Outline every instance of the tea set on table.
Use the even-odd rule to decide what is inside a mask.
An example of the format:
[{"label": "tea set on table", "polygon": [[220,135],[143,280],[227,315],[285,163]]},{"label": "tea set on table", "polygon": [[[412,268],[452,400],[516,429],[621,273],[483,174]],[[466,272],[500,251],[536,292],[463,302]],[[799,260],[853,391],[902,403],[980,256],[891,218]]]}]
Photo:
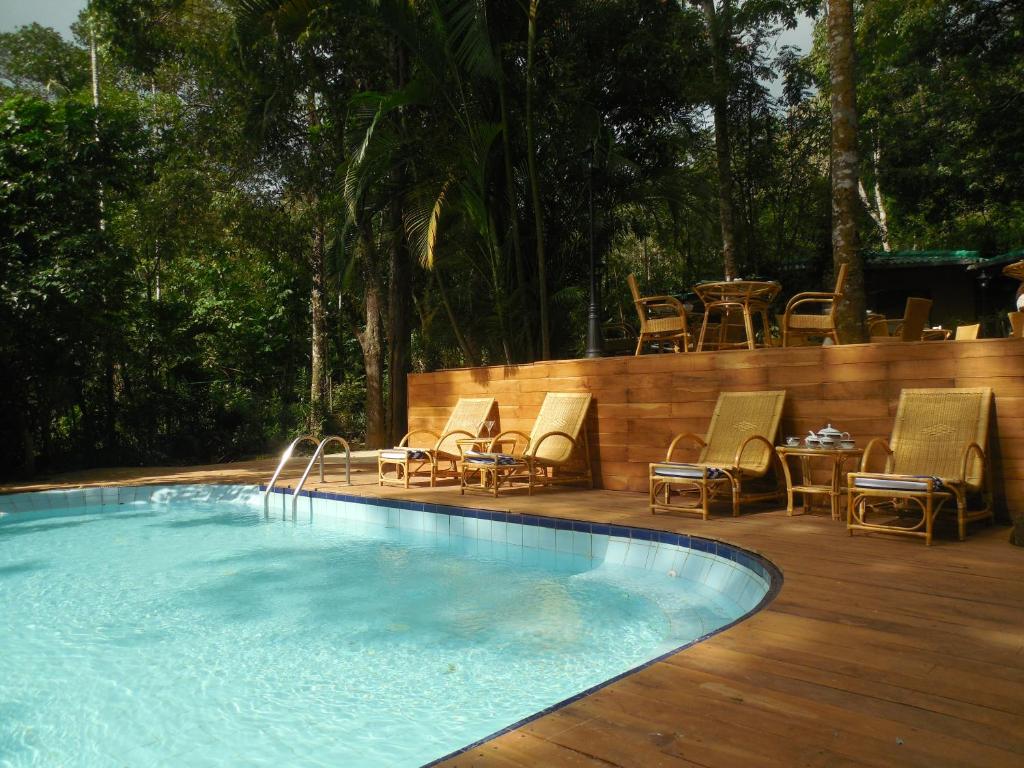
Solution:
[{"label": "tea set on table", "polygon": [[[818,448],[832,450],[854,450],[857,444],[848,432],[843,432],[834,428],[830,424],[816,432],[812,431],[803,439],[803,444],[808,448]],[[790,447],[800,447],[801,439],[794,436],[785,438],[785,446]]]}]

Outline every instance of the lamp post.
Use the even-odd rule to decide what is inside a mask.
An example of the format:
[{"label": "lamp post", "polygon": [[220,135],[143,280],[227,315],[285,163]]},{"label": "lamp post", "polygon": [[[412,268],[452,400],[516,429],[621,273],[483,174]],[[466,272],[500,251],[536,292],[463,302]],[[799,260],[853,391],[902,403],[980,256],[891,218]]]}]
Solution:
[{"label": "lamp post", "polygon": [[603,348],[603,337],[601,323],[600,294],[594,237],[594,203],[593,192],[594,158],[597,140],[593,140],[588,157],[588,202],[589,224],[589,274],[590,282],[586,358],[602,357],[604,353]]}]

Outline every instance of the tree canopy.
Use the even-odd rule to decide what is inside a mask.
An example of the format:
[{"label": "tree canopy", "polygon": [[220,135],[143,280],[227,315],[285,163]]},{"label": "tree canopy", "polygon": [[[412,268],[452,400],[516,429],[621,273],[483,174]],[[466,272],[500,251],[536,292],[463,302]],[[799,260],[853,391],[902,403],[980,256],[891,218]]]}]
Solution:
[{"label": "tree canopy", "polygon": [[[781,278],[787,291],[818,288],[831,282],[830,87],[823,29],[808,55],[774,45],[778,31],[819,6],[806,0],[531,0],[230,0],[93,0],[72,41],[36,24],[0,35],[0,401],[14,417],[1,427],[4,471],[20,473],[94,464],[210,461],[267,453],[301,430],[331,429],[372,447],[399,440],[404,430],[407,371],[582,355],[585,343],[589,249],[600,256],[604,319],[635,321],[624,277],[632,271],[652,293],[685,293],[698,279],[723,276],[727,254],[736,273]],[[864,0],[855,6],[861,241],[871,248],[968,248],[990,253],[1019,248],[1022,237],[1022,10],[1009,0]],[[89,45],[95,44],[100,105],[92,106]]]}]

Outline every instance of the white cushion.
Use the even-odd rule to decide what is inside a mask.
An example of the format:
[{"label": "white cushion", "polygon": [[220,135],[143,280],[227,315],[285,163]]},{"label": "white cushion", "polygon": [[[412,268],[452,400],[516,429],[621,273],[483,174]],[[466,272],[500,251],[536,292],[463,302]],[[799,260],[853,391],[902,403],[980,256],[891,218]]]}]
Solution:
[{"label": "white cushion", "polygon": [[392,449],[381,450],[379,454],[381,459],[399,461],[403,461],[407,459],[418,460],[425,460],[429,458],[429,454],[425,451],[413,448],[394,448]]},{"label": "white cushion", "polygon": [[[860,488],[886,490],[927,492],[929,488],[928,478],[917,479],[889,478],[873,478],[859,477],[854,479],[854,487]],[[944,491],[944,485],[936,478],[933,487],[935,491]]]}]

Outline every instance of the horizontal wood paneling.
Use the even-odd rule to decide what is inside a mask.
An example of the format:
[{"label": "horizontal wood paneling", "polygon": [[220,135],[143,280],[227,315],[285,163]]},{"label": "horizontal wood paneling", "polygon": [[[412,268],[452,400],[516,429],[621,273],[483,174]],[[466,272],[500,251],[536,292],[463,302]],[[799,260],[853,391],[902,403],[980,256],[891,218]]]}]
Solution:
[{"label": "horizontal wood paneling", "polygon": [[409,375],[410,426],[439,429],[459,396],[493,395],[499,402],[500,429],[529,430],[547,391],[589,391],[595,396],[588,423],[600,484],[607,489],[645,491],[648,462],[661,459],[673,434],[684,432],[705,433],[715,401],[721,391],[784,389],[788,392],[780,434],[802,435],[827,423],[852,433],[862,446],[875,437],[888,437],[902,388],[992,386],[996,400],[990,449],[996,464],[994,475],[997,498],[1013,513],[1024,513],[1024,344],[1014,338],[970,341],[769,349],[543,362],[527,365],[452,370]]}]

